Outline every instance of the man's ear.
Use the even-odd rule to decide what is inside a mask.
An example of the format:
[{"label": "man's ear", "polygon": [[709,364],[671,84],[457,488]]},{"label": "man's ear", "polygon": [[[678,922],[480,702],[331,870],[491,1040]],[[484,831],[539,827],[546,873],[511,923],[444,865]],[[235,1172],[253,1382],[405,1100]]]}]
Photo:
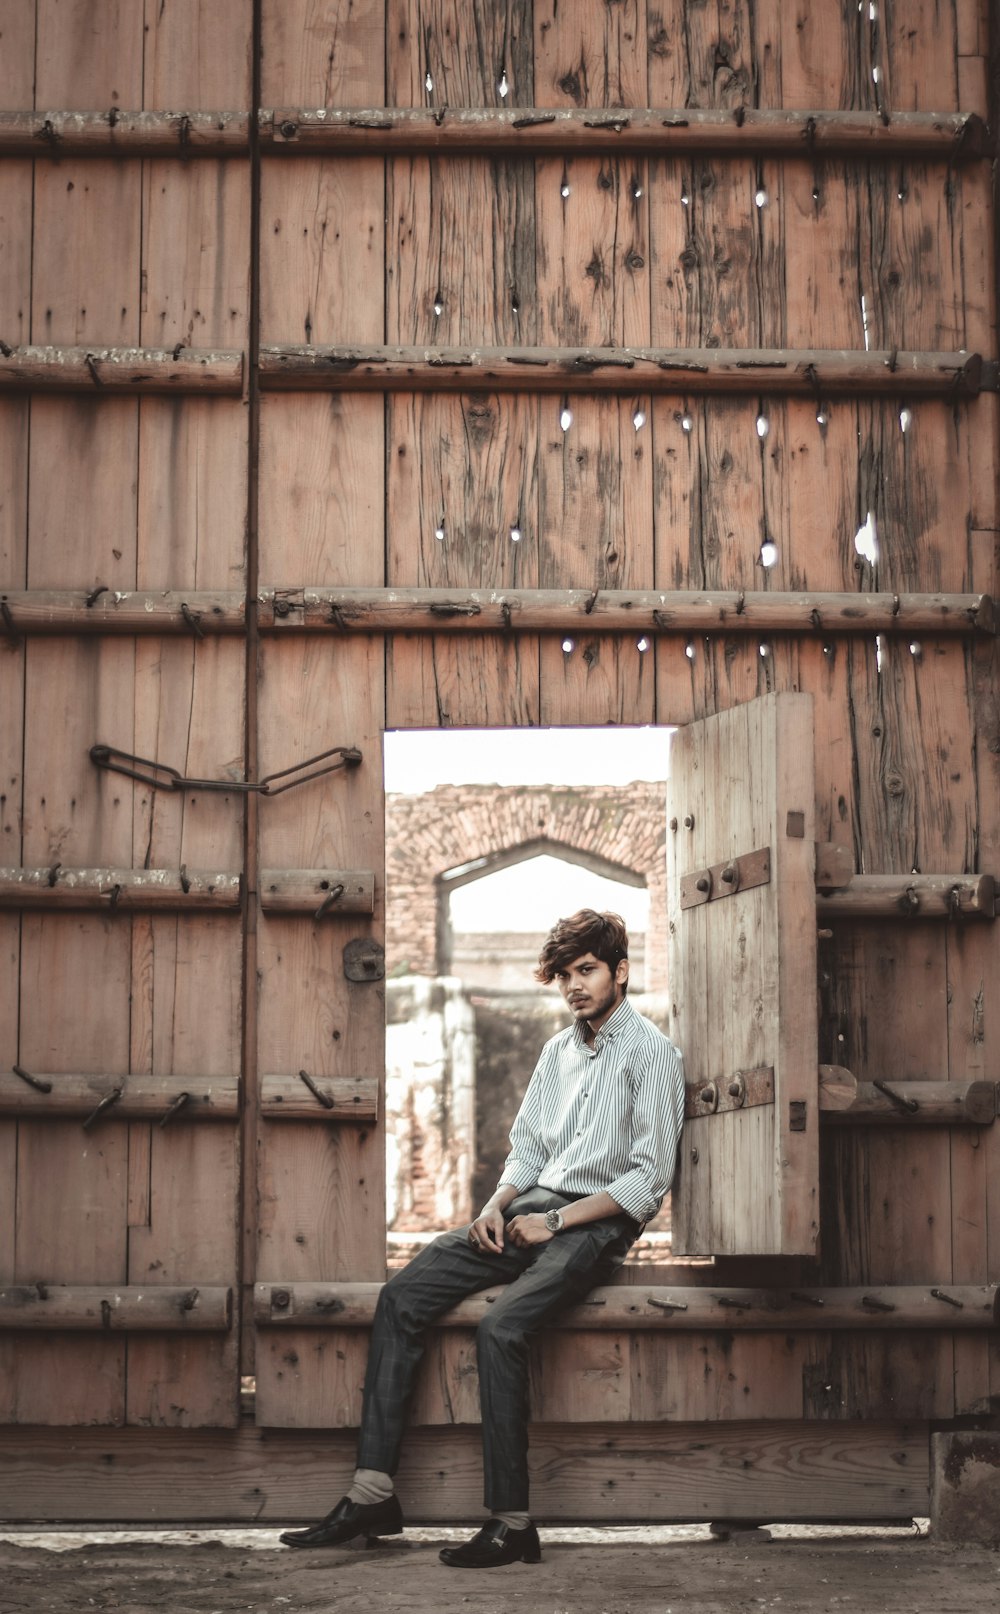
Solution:
[{"label": "man's ear", "polygon": [[616,984],[624,986],[627,983],[629,975],[629,961],[627,958],[619,961],[616,967],[614,979]]}]

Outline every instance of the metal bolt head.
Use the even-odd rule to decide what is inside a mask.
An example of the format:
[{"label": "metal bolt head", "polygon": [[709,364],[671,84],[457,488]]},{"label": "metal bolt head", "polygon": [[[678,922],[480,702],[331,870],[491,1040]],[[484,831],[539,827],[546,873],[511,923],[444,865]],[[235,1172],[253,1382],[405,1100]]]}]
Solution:
[{"label": "metal bolt head", "polygon": [[678,827],[678,821],[676,817],[671,817],[669,821],[669,827],[672,832],[676,832]]},{"label": "metal bolt head", "polygon": [[289,1306],[291,1297],[289,1291],[285,1289],[272,1290],[271,1299],[271,1304],[273,1309],[285,1309]]},{"label": "metal bolt head", "polygon": [[699,1159],[699,1152],[697,1148],[691,1148],[690,1157],[693,1164],[697,1164]]},{"label": "metal bolt head", "polygon": [[693,829],[695,820],[693,814],[686,814],[683,820],[684,826],[689,829]]},{"label": "metal bolt head", "polygon": [[696,883],[696,888],[699,892],[706,893],[709,889],[709,880],[705,877],[700,877]]},{"label": "metal bolt head", "polygon": [[736,872],[734,866],[729,866],[721,872],[721,879],[727,883],[733,883]]}]

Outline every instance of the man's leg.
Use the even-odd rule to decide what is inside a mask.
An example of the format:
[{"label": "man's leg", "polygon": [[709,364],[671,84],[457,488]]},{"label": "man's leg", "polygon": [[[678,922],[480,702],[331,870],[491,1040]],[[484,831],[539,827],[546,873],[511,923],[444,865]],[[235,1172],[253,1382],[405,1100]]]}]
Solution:
[{"label": "man's leg", "polygon": [[484,1466],[484,1503],[492,1517],[473,1540],[457,1548],[445,1548],[439,1556],[451,1566],[483,1568],[519,1560],[534,1562],[540,1554],[537,1533],[530,1523],[522,1529],[497,1520],[497,1515],[527,1516],[529,1506],[528,1453],[528,1358],[531,1342],[545,1325],[603,1281],[620,1265],[636,1234],[636,1224],[624,1215],[568,1230],[535,1249],[533,1263],[498,1297],[479,1326],[477,1340]]},{"label": "man's leg", "polygon": [[500,1255],[470,1246],[467,1228],[440,1235],[382,1288],[376,1311],[368,1356],[356,1474],[350,1491],[320,1523],[307,1529],[285,1532],[281,1541],[296,1547],[339,1545],[360,1535],[394,1534],[402,1528],[402,1515],[390,1481],[397,1468],[406,1414],[423,1349],[426,1327],[465,1296],[497,1283],[510,1283],[531,1260],[531,1253],[509,1245]]},{"label": "man's leg", "polygon": [[394,1475],[397,1469],[402,1436],[416,1373],[423,1354],[426,1328],[465,1296],[499,1283],[509,1284],[523,1272],[532,1255],[509,1244],[501,1255],[470,1246],[465,1228],[439,1236],[383,1287],[376,1310],[367,1363],[357,1466]]}]

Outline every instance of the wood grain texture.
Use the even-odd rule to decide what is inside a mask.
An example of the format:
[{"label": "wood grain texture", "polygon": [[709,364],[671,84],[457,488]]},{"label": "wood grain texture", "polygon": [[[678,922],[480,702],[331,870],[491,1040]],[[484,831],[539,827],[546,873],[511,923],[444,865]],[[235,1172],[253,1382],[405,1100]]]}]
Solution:
[{"label": "wood grain texture", "polygon": [[375,158],[339,165],[321,157],[290,165],[270,160],[264,162],[261,185],[261,329],[263,341],[320,343],[336,340],[382,340],[383,302],[365,294],[374,285],[381,285],[386,273],[383,215],[386,193],[383,165]]},{"label": "wood grain texture", "polygon": [[646,37],[647,29],[647,0],[628,0],[611,8],[592,0],[569,8],[555,0],[535,0],[534,13],[536,104],[542,106],[628,107],[649,105]]},{"label": "wood grain texture", "polygon": [[35,0],[36,32],[36,105],[43,107],[138,107],[142,105],[143,9],[125,0],[110,0],[96,7],[88,0]]},{"label": "wood grain texture", "polygon": [[[667,817],[678,824],[670,836],[674,891],[672,951],[674,970],[686,971],[685,1000],[705,999],[704,1041],[699,1045],[679,1018],[676,1032],[689,1064],[687,1079],[700,1086],[737,1068],[774,1066],[775,1103],[688,1121],[675,1212],[675,1241],[686,1253],[813,1253],[817,1231],[817,1105],[815,1079],[808,1072],[815,1032],[813,987],[815,931],[812,907],[811,820],[812,814],[811,701],[788,695],[742,708],[697,729],[683,729],[674,742]],[[771,847],[772,883],[681,913],[676,899],[677,881],[687,871],[764,846]],[[691,798],[700,795],[706,829],[697,861],[688,862],[690,842],[699,816]],[[803,814],[804,839],[789,834],[785,820],[790,810]],[[772,1202],[764,1191],[775,1150],[780,1159]],[[702,975],[683,959],[690,931]]]},{"label": "wood grain texture", "polygon": [[262,99],[264,105],[382,105],[385,98],[384,48],[385,44],[385,0],[356,0],[346,14],[337,0],[265,0],[262,10]]},{"label": "wood grain texture", "polygon": [[[533,1428],[529,1469],[542,1504],[538,1520],[589,1518],[611,1522],[738,1518],[806,1520],[889,1519],[908,1521],[927,1512],[929,1439],[926,1424],[903,1425],[861,1421],[834,1430],[816,1421],[796,1427],[780,1422],[716,1425],[717,1440],[708,1442],[703,1424],[630,1424],[611,1434],[606,1425],[574,1426],[571,1442],[557,1425]],[[238,1432],[79,1431],[70,1445],[56,1433],[3,1433],[0,1440],[18,1519],[35,1520],[42,1514],[64,1521],[199,1519],[264,1523],[315,1518],[316,1496],[346,1484],[354,1467],[355,1436],[242,1429]],[[413,1431],[400,1470],[399,1493],[406,1516],[415,1522],[478,1517],[481,1473],[478,1430]]]},{"label": "wood grain texture", "polygon": [[489,107],[531,105],[533,85],[532,0],[472,0],[389,0],[386,9],[387,77],[386,104],[395,107]]},{"label": "wood grain texture", "polygon": [[251,100],[251,63],[252,17],[244,0],[176,0],[170,5],[152,7],[145,18],[143,60],[143,105],[148,108],[248,108]]}]

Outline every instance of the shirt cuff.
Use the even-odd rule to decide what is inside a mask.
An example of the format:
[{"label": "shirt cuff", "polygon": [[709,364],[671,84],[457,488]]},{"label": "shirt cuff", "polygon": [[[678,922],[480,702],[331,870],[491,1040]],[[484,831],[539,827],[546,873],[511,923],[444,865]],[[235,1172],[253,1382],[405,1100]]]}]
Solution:
[{"label": "shirt cuff", "polygon": [[537,1184],[538,1168],[525,1161],[520,1161],[511,1157],[505,1164],[498,1186],[508,1185],[516,1188],[519,1193]]},{"label": "shirt cuff", "polygon": [[625,1212],[641,1223],[648,1221],[657,1213],[662,1202],[651,1195],[648,1179],[638,1170],[633,1170],[607,1186],[606,1191],[622,1208]]}]

